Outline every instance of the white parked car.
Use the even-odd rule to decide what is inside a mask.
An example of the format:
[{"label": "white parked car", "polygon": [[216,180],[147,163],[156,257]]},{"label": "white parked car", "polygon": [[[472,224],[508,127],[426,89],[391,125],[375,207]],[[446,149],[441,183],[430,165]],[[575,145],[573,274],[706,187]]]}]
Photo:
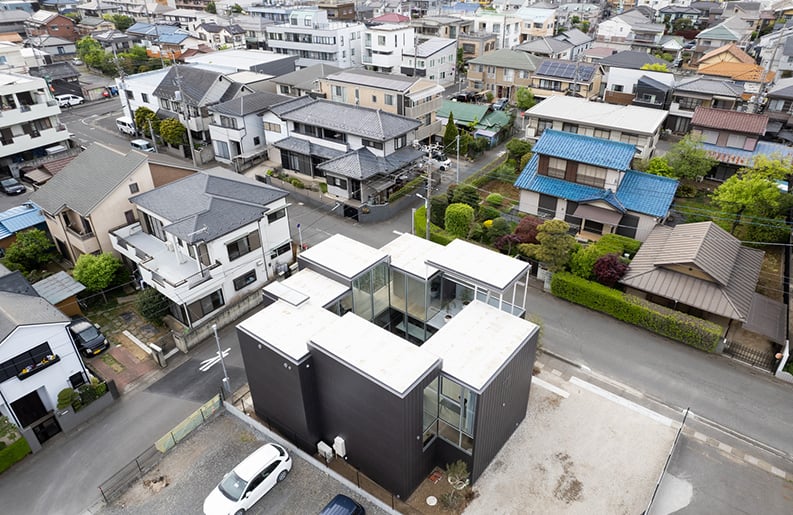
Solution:
[{"label": "white parked car", "polygon": [[431,165],[441,171],[445,171],[451,168],[452,163],[450,159],[444,154],[439,152],[432,152],[429,161]]},{"label": "white parked car", "polygon": [[285,479],[292,467],[292,461],[284,448],[277,444],[267,443],[249,456],[228,473],[204,501],[203,509],[204,515],[237,515],[242,514],[249,509],[277,484]]},{"label": "white parked car", "polygon": [[62,95],[58,95],[55,97],[60,107],[69,107],[82,104],[86,101],[83,97],[71,94],[64,94]]}]

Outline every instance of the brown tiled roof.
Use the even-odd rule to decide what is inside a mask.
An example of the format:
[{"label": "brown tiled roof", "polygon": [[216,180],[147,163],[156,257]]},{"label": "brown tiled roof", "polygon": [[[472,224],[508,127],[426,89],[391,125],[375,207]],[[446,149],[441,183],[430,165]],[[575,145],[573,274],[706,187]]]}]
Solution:
[{"label": "brown tiled roof", "polygon": [[724,61],[728,56],[721,54],[730,54],[740,62],[748,64],[756,64],[755,60],[748,54],[733,43],[733,44],[726,45],[710,51],[702,56],[699,60],[700,64],[720,55],[720,61]]},{"label": "brown tiled roof", "polygon": [[738,132],[762,135],[764,134],[769,120],[767,115],[748,113],[726,110],[701,107],[697,107],[692,118],[691,124],[696,127],[701,127],[719,129],[724,129]]},{"label": "brown tiled roof", "polygon": [[766,83],[772,82],[776,74],[773,70],[766,72],[763,67],[755,64],[748,63],[726,62],[718,62],[718,63],[707,65],[702,65],[698,67],[698,72],[705,75],[711,75],[724,77],[728,77],[734,80],[738,80],[754,82],[758,82],[762,81]]}]

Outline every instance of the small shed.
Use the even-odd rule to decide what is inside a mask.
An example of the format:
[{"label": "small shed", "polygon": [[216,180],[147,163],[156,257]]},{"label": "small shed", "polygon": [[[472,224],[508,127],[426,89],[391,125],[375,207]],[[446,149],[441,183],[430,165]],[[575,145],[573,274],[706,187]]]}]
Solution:
[{"label": "small shed", "polygon": [[77,299],[77,294],[85,290],[85,286],[74,279],[65,272],[62,271],[36,282],[32,285],[38,294],[66,315],[71,317],[83,315]]}]

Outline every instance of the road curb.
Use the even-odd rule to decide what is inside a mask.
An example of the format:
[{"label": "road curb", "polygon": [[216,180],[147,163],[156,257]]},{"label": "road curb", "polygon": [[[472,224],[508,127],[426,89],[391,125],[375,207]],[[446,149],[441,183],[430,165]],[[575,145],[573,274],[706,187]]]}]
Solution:
[{"label": "road curb", "polygon": [[576,362],[569,358],[563,356],[557,353],[544,348],[541,348],[540,352],[553,358],[575,367],[579,369],[588,370],[588,368]]}]

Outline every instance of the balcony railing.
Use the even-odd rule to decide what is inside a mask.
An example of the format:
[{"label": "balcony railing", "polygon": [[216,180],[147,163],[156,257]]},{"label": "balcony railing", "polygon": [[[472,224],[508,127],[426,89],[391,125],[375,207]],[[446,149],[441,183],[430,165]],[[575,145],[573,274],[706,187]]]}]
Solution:
[{"label": "balcony railing", "polygon": [[66,229],[68,233],[74,236],[83,241],[94,238],[95,234],[91,231],[87,232],[80,232],[71,227],[66,226]]}]

